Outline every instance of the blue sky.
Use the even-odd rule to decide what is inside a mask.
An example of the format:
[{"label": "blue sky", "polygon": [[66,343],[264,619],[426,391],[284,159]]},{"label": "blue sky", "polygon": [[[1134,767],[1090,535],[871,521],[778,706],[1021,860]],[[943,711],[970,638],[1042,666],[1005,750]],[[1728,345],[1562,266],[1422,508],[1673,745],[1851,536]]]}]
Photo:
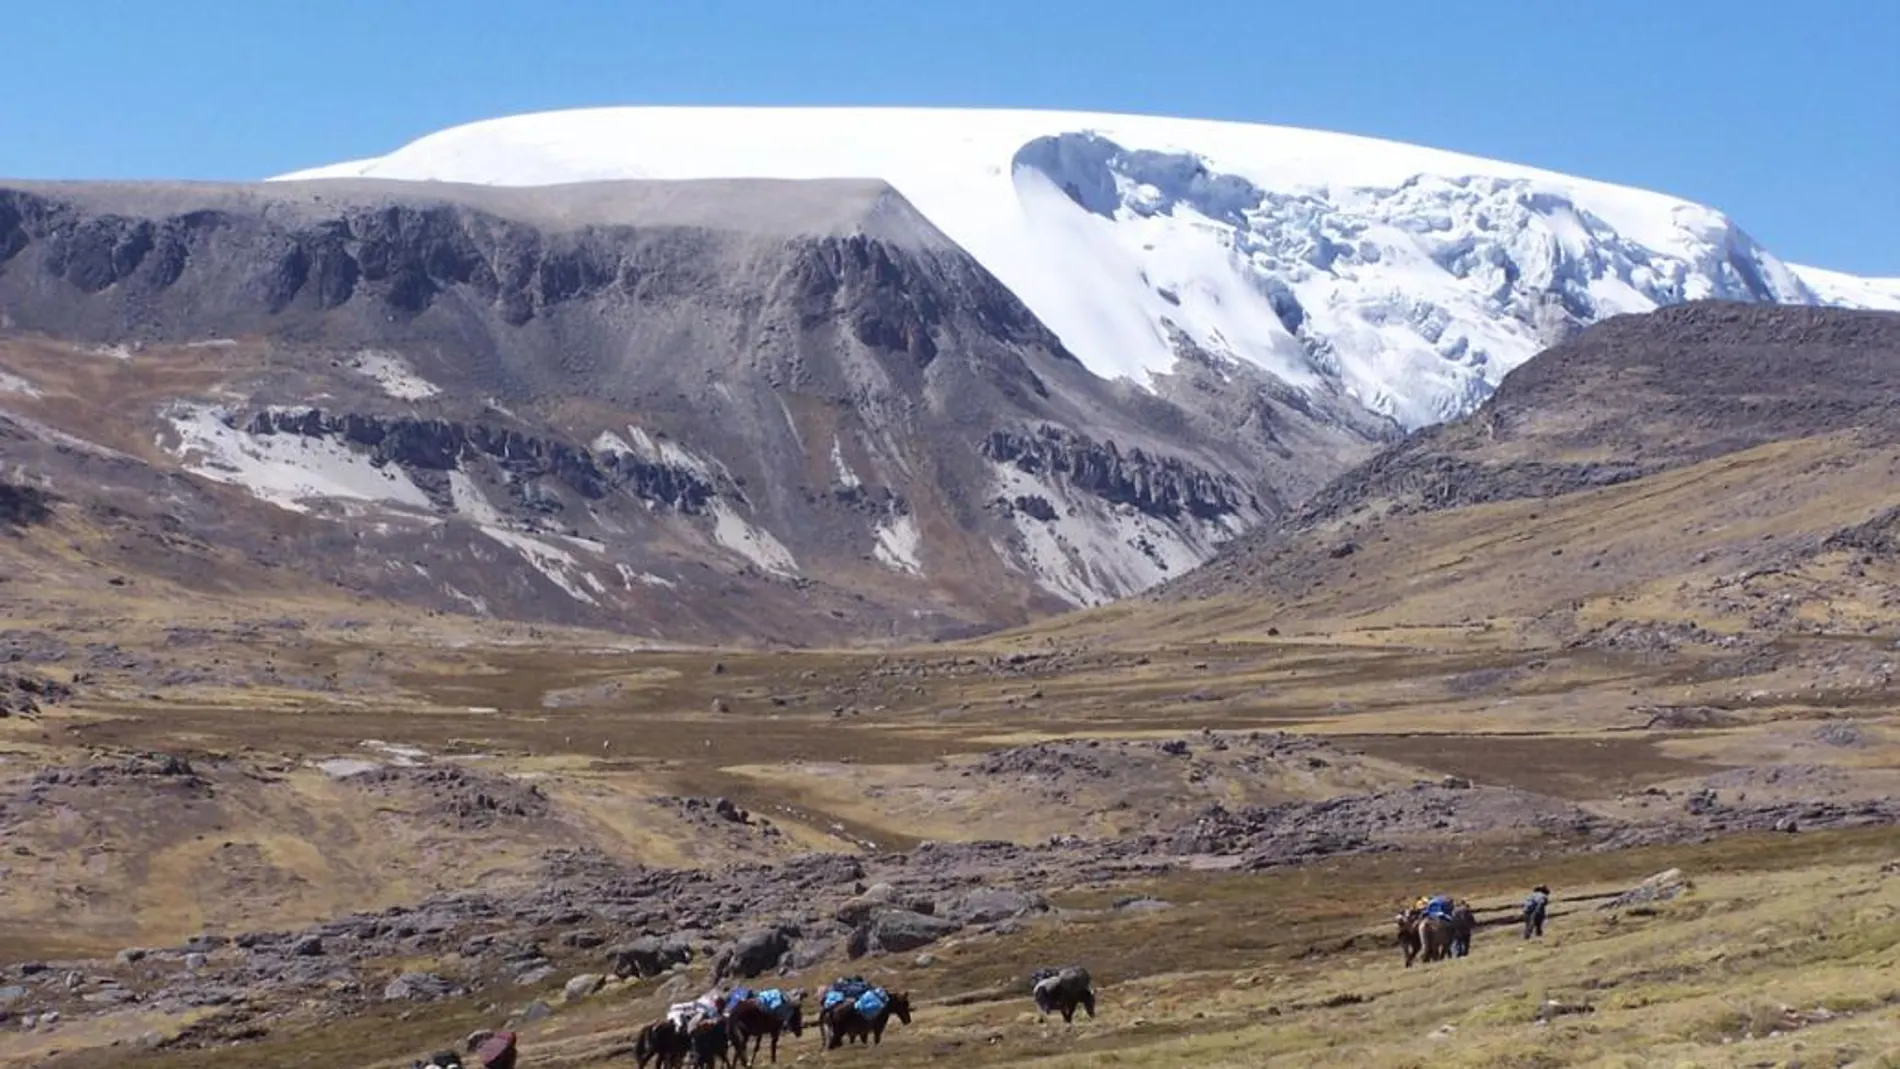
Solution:
[{"label": "blue sky", "polygon": [[0,177],[250,178],[387,151],[412,138],[460,122],[525,111],[608,104],[893,104],[1077,108],[1272,122],[1389,137],[1661,190],[1721,207],[1784,259],[1870,274],[1900,275],[1900,3],[1893,0],[1728,0],[1528,0],[1482,3],[1466,0],[1187,0],[1175,4],[1126,0],[620,0],[222,0],[21,0],[7,6],[0,95]]}]

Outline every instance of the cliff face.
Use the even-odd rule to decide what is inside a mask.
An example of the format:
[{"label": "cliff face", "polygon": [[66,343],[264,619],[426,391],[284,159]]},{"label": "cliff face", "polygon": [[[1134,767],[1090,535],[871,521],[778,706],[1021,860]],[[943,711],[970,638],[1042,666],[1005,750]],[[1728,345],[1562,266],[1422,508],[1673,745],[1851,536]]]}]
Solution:
[{"label": "cliff face", "polygon": [[[63,494],[86,494],[62,439],[113,450],[143,467],[116,469],[122,485],[168,479],[172,518],[219,547],[255,548],[288,521],[310,548],[297,565],[322,580],[450,611],[599,624],[679,638],[742,634],[776,639],[967,630],[1133,593],[1201,561],[1221,542],[1275,514],[1386,432],[1366,424],[1344,427],[1273,383],[1208,365],[1153,394],[1096,378],[994,277],[877,183],[617,183],[532,190],[319,181],[264,185],[25,185],[0,190],[0,370],[22,387],[0,395],[0,414],[26,443],[13,456]],[[1221,405],[1257,417],[1236,434]]]}]

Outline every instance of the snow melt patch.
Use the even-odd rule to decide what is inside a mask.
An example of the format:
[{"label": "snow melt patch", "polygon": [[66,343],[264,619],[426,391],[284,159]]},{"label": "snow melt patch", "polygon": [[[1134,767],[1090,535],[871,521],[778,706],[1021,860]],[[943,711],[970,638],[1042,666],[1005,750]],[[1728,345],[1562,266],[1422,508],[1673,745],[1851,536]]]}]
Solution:
[{"label": "snow melt patch", "polygon": [[355,758],[331,758],[311,762],[312,766],[317,768],[333,779],[343,779],[376,771],[383,767],[379,762]]},{"label": "snow melt patch", "polygon": [[920,553],[922,544],[920,531],[914,516],[907,513],[893,518],[877,527],[874,554],[877,560],[892,569],[916,575],[923,575]]},{"label": "snow melt patch", "polygon": [[849,465],[844,455],[841,441],[834,437],[830,455],[835,475],[839,484],[849,489],[857,489],[864,485]]},{"label": "snow melt patch", "polygon": [[501,527],[506,526],[507,520],[488,500],[485,495],[469,475],[459,469],[450,472],[449,477],[451,496],[454,508],[457,514],[479,525]]},{"label": "snow melt patch", "polygon": [[[456,514],[473,523],[486,537],[513,550],[551,582],[574,599],[592,605],[600,604],[593,595],[606,592],[603,584],[570,553],[549,541],[510,526],[507,519],[487,498],[475,481],[463,471],[455,470],[449,474],[451,496]],[[461,594],[451,587],[447,592],[486,615],[486,603]],[[580,542],[585,548],[595,548],[595,544]]]},{"label": "snow melt patch", "polygon": [[576,600],[592,605],[600,604],[587,590],[599,592],[603,589],[598,579],[584,569],[571,553],[529,534],[484,524],[480,529],[488,537],[513,549],[550,581]]},{"label": "snow melt patch", "polygon": [[433,509],[432,501],[396,464],[376,466],[368,456],[330,439],[283,433],[260,435],[243,432],[227,409],[208,405],[180,404],[169,409],[165,417],[180,441],[174,452],[189,471],[217,482],[241,486],[258,498],[291,511],[308,512],[306,501],[329,499],[392,503],[426,511]]},{"label": "snow melt patch", "polygon": [[349,362],[350,369],[374,381],[390,396],[401,400],[414,401],[436,396],[442,391],[437,386],[421,376],[398,354],[378,351],[368,351],[355,355]]},{"label": "snow melt patch", "polygon": [[673,581],[651,573],[640,572],[625,563],[617,563],[616,568],[624,587],[630,591],[638,585],[672,589],[678,585]]},{"label": "snow melt patch", "polygon": [[612,431],[604,431],[593,442],[595,452],[629,455],[651,464],[664,465],[684,470],[707,480],[714,479],[714,467],[717,463],[700,457],[673,440],[653,435],[634,425],[627,425],[628,437],[624,439]]},{"label": "snow melt patch", "polygon": [[996,548],[1005,560],[1014,559],[1042,589],[1082,608],[1133,595],[1206,562],[1222,544],[1247,526],[1241,519],[1205,521],[1184,514],[1173,523],[1084,493],[1071,493],[1063,484],[1026,473],[1011,465],[993,464],[995,494],[1007,500],[1038,497],[1051,504],[1056,518],[1042,521],[1019,507],[1012,515],[1016,536],[1013,546]]},{"label": "snow melt patch", "polygon": [[41,390],[31,382],[22,377],[0,370],[0,393],[12,393],[19,394],[29,397],[37,397],[42,396]]},{"label": "snow melt patch", "polygon": [[429,759],[429,754],[423,749],[408,745],[390,743],[382,740],[368,739],[359,744],[362,748],[380,752],[389,758],[390,764],[400,767],[417,767]]},{"label": "snow melt patch", "polygon": [[724,500],[715,500],[712,505],[714,520],[713,538],[720,545],[742,556],[764,571],[788,577],[797,573],[796,561],[788,549],[768,531],[749,522],[739,515]]}]

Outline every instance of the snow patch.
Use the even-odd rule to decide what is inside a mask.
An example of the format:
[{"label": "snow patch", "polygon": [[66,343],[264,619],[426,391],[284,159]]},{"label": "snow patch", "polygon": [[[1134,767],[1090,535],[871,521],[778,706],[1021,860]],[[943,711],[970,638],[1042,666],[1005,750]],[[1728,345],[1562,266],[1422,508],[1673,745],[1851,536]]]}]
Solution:
[{"label": "snow patch", "polygon": [[830,455],[835,474],[839,484],[849,489],[857,489],[864,485],[849,465],[844,455],[841,441],[834,436]]},{"label": "snow patch", "polygon": [[631,592],[636,585],[640,585],[672,589],[678,586],[675,582],[660,576],[639,571],[623,563],[617,563],[616,567],[624,587]]},{"label": "snow patch", "polygon": [[874,554],[877,560],[892,569],[916,575],[923,575],[920,553],[922,544],[920,531],[913,515],[904,514],[895,517],[877,527]]},{"label": "snow patch", "polygon": [[367,351],[354,355],[348,365],[350,369],[376,382],[386,394],[399,400],[416,401],[439,395],[441,391],[439,387],[422,377],[398,354],[378,351]]},{"label": "snow patch", "polygon": [[604,592],[604,586],[567,551],[531,535],[485,523],[479,528],[487,537],[512,549],[545,577],[575,600],[596,606],[600,602],[587,591]]},{"label": "snow patch", "polygon": [[310,762],[312,766],[334,779],[343,779],[376,771],[383,767],[379,762],[354,758],[332,758]]},{"label": "snow patch", "polygon": [[1842,306],[1891,311],[1900,311],[1900,278],[1866,278],[1800,265],[1789,265],[1795,276],[1826,303]]},{"label": "snow patch", "polygon": [[0,370],[0,393],[13,393],[35,398],[42,396],[42,391],[34,384],[22,377]]},{"label": "snow patch", "polygon": [[485,599],[478,596],[468,594],[460,590],[451,584],[444,584],[443,593],[460,603],[466,605],[477,615],[486,617],[492,615]]},{"label": "snow patch", "polygon": [[714,520],[713,538],[720,545],[744,557],[762,570],[784,576],[796,575],[797,570],[796,561],[788,549],[768,531],[749,522],[739,515],[724,500],[715,500],[712,505]]},{"label": "snow patch", "polygon": [[489,501],[471,477],[460,469],[449,472],[450,491],[454,509],[458,515],[484,527],[506,527],[508,520]]},{"label": "snow patch", "polygon": [[[451,497],[457,515],[474,523],[485,536],[515,551],[530,565],[571,597],[591,605],[600,604],[594,595],[605,593],[606,587],[572,555],[563,548],[533,534],[517,529],[489,500],[472,478],[460,469],[449,472]],[[488,612],[486,603],[449,588],[449,595],[470,604],[485,616]],[[600,550],[600,544],[585,539],[565,539],[586,549]]]},{"label": "snow patch", "polygon": [[180,404],[168,409],[164,416],[180,442],[171,450],[191,472],[214,481],[241,486],[260,499],[294,512],[308,512],[307,501],[337,499],[395,504],[427,511],[433,508],[430,498],[396,465],[375,466],[368,456],[334,440],[295,434],[254,435],[239,429],[232,414],[219,406]]},{"label": "snow patch", "polygon": [[416,767],[427,761],[430,755],[423,749],[409,745],[397,744],[375,739],[368,739],[360,742],[362,748],[379,752],[389,757],[389,763],[398,767]]},{"label": "snow patch", "polygon": [[1170,523],[1126,506],[1113,505],[1085,493],[1071,493],[1062,483],[1026,473],[1014,466],[992,463],[994,494],[1012,503],[1021,498],[1038,498],[1049,504],[1055,518],[1043,521],[1023,508],[1012,509],[1013,545],[995,547],[1004,560],[1014,560],[1042,589],[1082,608],[1099,605],[1140,592],[1208,561],[1220,545],[1240,533],[1247,525],[1242,517],[1201,520],[1188,517]]}]

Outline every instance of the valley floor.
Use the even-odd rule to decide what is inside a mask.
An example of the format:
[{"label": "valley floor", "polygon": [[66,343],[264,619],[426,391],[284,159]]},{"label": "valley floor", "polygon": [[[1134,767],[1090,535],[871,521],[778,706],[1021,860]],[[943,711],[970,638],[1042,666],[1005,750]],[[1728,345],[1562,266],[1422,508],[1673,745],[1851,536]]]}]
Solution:
[{"label": "valley floor", "polygon": [[[1478,631],[1281,637],[1187,644],[1057,642],[1035,634],[911,650],[782,653],[615,648],[604,637],[379,617],[333,627],[311,612],[296,629],[234,617],[45,620],[0,634],[16,656],[0,671],[74,685],[1,722],[0,1063],[56,1067],[401,1065],[545,999],[553,1014],[523,1023],[524,1067],[622,1063],[635,1026],[709,982],[716,952],[769,922],[792,926],[789,972],[752,982],[808,988],[852,970],[916,994],[919,1014],[875,1051],[824,1055],[846,1064],[1447,1066],[1900,1064],[1900,852],[1891,689],[1863,659],[1885,656],[1865,640],[1816,638],[1778,652],[1519,649]],[[1388,918],[1415,894],[1445,889],[1503,921],[1534,882],[1554,887],[1558,911],[1543,942],[1487,926],[1468,960],[1402,969]],[[944,923],[915,944],[849,959],[841,914],[879,882],[904,902],[927,896]],[[1035,1021],[1024,978],[1035,966],[1087,964],[1103,989],[1102,1017],[1069,1028]],[[685,937],[691,962],[564,1002],[569,977],[603,971],[603,952],[645,934]],[[1604,911],[1608,896],[1673,867],[1694,885],[1675,900]],[[442,979],[433,998],[384,997],[399,975]],[[819,1057],[810,1033],[790,1046],[794,1060]]]}]

